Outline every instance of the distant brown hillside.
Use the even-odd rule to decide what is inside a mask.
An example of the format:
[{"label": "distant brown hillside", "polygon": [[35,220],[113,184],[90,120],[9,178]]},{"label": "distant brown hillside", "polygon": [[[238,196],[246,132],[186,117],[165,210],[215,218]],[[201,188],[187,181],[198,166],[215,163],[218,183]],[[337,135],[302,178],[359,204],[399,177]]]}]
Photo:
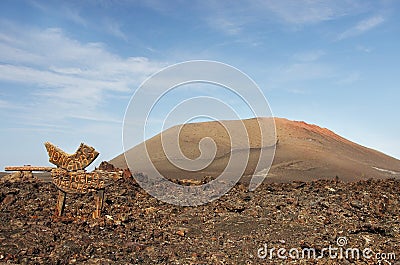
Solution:
[{"label": "distant brown hillside", "polygon": [[[276,146],[276,152],[272,167],[267,177],[267,181],[280,182],[295,180],[310,180],[324,178],[332,178],[336,176],[344,180],[354,180],[370,178],[379,178],[400,177],[400,161],[375,150],[364,147],[348,140],[327,129],[306,123],[279,118],[275,118],[276,129],[278,142]],[[201,171],[193,172],[184,171],[177,168],[168,161],[162,147],[160,134],[141,144],[145,144],[155,167],[165,176],[169,178],[200,178],[207,175],[218,176],[225,168],[231,155],[231,145],[228,133],[219,122],[186,123],[182,128],[180,134],[178,125],[163,132],[163,138],[168,142],[179,134],[179,140],[182,153],[193,160],[200,155],[199,144],[200,140],[206,137],[211,137],[216,144],[217,148],[215,159],[210,165]],[[270,148],[275,143],[267,143],[262,146],[260,140],[260,132],[256,118],[240,121],[229,121],[231,126],[239,126],[243,122],[249,135],[250,151],[250,158],[244,175],[253,175],[255,170],[261,148]],[[143,167],[142,161],[145,154],[138,152],[140,144],[127,152],[135,155],[134,166],[136,171],[146,172],[147,168]],[[126,167],[125,156],[121,154],[110,161],[114,166],[122,168]],[[234,144],[232,148],[235,152],[245,152],[241,148],[248,139],[244,139]]]}]

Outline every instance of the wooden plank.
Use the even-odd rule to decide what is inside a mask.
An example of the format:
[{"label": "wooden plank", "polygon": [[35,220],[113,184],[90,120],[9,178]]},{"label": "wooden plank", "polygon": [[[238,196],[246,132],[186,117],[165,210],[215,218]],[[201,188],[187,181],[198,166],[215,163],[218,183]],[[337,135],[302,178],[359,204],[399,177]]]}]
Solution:
[{"label": "wooden plank", "polygon": [[94,213],[93,214],[93,218],[99,218],[101,215],[101,211],[103,206],[104,198],[104,189],[99,189],[101,190],[97,190],[94,196],[95,198],[96,209]]},{"label": "wooden plank", "polygon": [[6,168],[5,166],[5,171],[45,171],[49,172],[56,167],[35,166],[7,166]]},{"label": "wooden plank", "polygon": [[83,170],[93,162],[97,158],[99,154],[94,148],[83,143],[81,144],[74,154],[68,154],[58,147],[54,145],[49,142],[46,142],[45,145],[49,158],[49,162],[59,167],[69,171]]},{"label": "wooden plank", "polygon": [[56,210],[57,216],[62,216],[64,209],[65,205],[66,193],[64,191],[58,190],[58,196]]}]

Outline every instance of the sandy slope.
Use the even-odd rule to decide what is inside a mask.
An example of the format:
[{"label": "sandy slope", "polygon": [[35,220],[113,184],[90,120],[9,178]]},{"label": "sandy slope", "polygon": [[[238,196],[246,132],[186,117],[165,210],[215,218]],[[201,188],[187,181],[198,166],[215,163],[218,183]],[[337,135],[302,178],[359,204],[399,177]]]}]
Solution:
[{"label": "sandy slope", "polygon": [[[309,180],[323,178],[331,178],[337,176],[342,179],[349,180],[382,177],[400,177],[400,161],[377,151],[359,145],[343,138],[327,129],[306,123],[279,118],[275,118],[276,130],[278,141],[274,161],[266,181],[281,182],[296,180]],[[160,134],[135,147],[128,151],[133,156],[133,163],[136,171],[146,172],[147,168],[144,164],[144,155],[141,149],[145,145],[156,168],[165,176],[172,178],[198,178],[206,175],[217,176],[223,171],[232,155],[229,135],[222,125],[216,122],[184,124],[179,135],[179,126],[173,127],[162,133],[166,143],[173,142],[174,137],[179,136],[179,142],[182,153],[190,159],[198,158],[201,154],[199,146],[200,140],[206,137],[211,137],[214,141],[217,148],[213,162],[207,167],[202,170],[194,172],[185,171],[176,167],[167,160],[162,148]],[[268,123],[268,119],[249,119],[243,121],[248,133],[249,148],[246,144],[247,136],[235,141],[232,148],[236,153],[242,154],[245,160],[248,151],[250,156],[244,176],[254,174],[261,150],[272,152],[273,141],[261,143],[260,131],[257,121]],[[124,168],[126,164],[124,156],[120,155],[109,161],[117,167]],[[212,144],[204,142],[200,144],[203,149],[203,155],[212,149]],[[229,127],[240,129],[241,121],[229,121]]]}]

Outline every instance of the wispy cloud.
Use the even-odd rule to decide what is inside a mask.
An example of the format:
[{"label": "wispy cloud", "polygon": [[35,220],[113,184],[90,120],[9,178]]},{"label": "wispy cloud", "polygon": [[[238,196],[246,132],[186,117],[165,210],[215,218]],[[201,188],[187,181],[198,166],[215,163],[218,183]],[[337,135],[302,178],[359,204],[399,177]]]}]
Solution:
[{"label": "wispy cloud", "polygon": [[329,78],[333,76],[335,71],[332,66],[323,62],[322,63],[320,59],[326,54],[324,50],[309,50],[295,53],[292,57],[291,63],[281,68],[279,72],[282,80],[288,81],[297,80],[309,80],[325,78]]},{"label": "wispy cloud", "polygon": [[385,20],[382,16],[378,15],[379,16],[374,16],[359,22],[354,26],[340,34],[337,38],[337,40],[340,40],[360,35],[368,31],[369,31],[383,23]]},{"label": "wispy cloud", "polygon": [[[68,37],[61,29],[56,28],[42,29],[21,27],[14,24],[0,22],[2,26],[0,32],[0,81],[32,86],[28,95],[35,99],[36,106],[32,111],[31,115],[45,119],[55,116],[59,119],[64,119],[74,117],[91,117],[91,119],[112,119],[104,117],[104,105],[110,104],[109,95],[122,94],[129,94],[148,76],[161,68],[164,64],[160,62],[152,61],[143,57],[135,57],[123,58],[108,51],[102,43],[84,43]],[[4,100],[0,105],[4,108],[9,107]]]},{"label": "wispy cloud", "polygon": [[294,63],[283,69],[281,73],[285,78],[287,80],[313,80],[323,78],[328,78],[334,76],[334,71],[331,66],[326,64],[311,62],[305,63]]},{"label": "wispy cloud", "polygon": [[26,160],[32,163],[42,164],[46,161],[45,157],[41,158],[37,155],[42,153],[41,146],[27,147],[32,140],[37,143],[49,140],[68,147],[71,143],[78,144],[83,141],[93,145],[100,150],[102,154],[99,159],[107,160],[121,152],[122,147],[117,144],[121,142],[120,136],[123,116],[125,108],[134,89],[147,77],[165,65],[161,62],[142,57],[122,57],[107,50],[105,44],[82,42],[69,37],[67,33],[60,29],[54,28],[41,29],[24,27],[11,23],[0,23],[0,117],[5,125],[0,130],[3,141],[7,141],[27,148],[26,157],[14,154],[2,160],[4,164],[22,163]]},{"label": "wispy cloud", "polygon": [[116,21],[112,19],[108,18],[109,19],[105,19],[104,23],[105,29],[108,33],[123,40],[127,40],[127,36],[126,35],[121,28],[121,25]]},{"label": "wispy cloud", "polygon": [[79,11],[80,10],[69,8],[71,7],[66,7],[62,9],[62,12],[67,19],[79,25],[87,27],[88,25],[88,24],[87,20],[82,17]]},{"label": "wispy cloud", "polygon": [[66,2],[55,4],[44,4],[40,2],[34,0],[30,0],[30,5],[42,11],[45,15],[57,17],[57,19],[62,19],[66,22],[70,23],[71,22],[77,26],[86,28],[94,31],[106,33],[110,35],[121,39],[126,41],[128,38],[126,33],[122,30],[122,26],[117,17],[112,19],[110,16],[99,16],[87,18],[82,14],[87,14],[87,9],[94,9],[98,8],[103,9],[108,9],[112,7],[111,3],[107,1],[86,2],[86,3],[83,2],[79,4],[71,4],[70,2]]},{"label": "wispy cloud", "polygon": [[295,24],[308,24],[321,22],[336,19],[357,11],[363,3],[359,1],[338,1],[332,0],[328,1],[318,0],[294,0],[280,1],[268,0],[266,1],[259,1],[260,5],[266,10],[271,12],[286,23]]},{"label": "wispy cloud", "polygon": [[265,30],[270,25],[280,24],[291,27],[301,27],[305,25],[316,24],[327,21],[336,20],[346,16],[350,16],[364,12],[367,8],[365,2],[358,0],[343,0],[339,1],[333,0],[291,0],[279,1],[271,0],[241,1],[239,5],[237,2],[214,1],[204,1],[206,8],[202,9],[206,16],[207,23],[213,28],[227,35],[234,36],[248,34],[248,29],[255,23],[262,23],[266,25]]},{"label": "wispy cloud", "polygon": [[373,48],[366,46],[362,45],[358,45],[354,48],[356,48],[356,50],[367,53],[371,53],[373,50]]},{"label": "wispy cloud", "polygon": [[311,51],[301,52],[297,53],[293,56],[295,60],[305,62],[310,62],[315,61],[322,57],[324,54],[325,56],[325,52],[321,50],[315,50]]},{"label": "wispy cloud", "polygon": [[360,72],[351,72],[346,75],[338,80],[337,83],[337,84],[342,85],[349,85],[355,83],[361,79],[361,75]]},{"label": "wispy cloud", "polygon": [[80,10],[78,9],[76,5],[69,5],[69,6],[64,3],[58,3],[54,6],[48,3],[45,3],[41,1],[32,0],[28,0],[28,3],[33,7],[47,14],[58,15],[56,16],[62,17],[78,25],[87,27],[88,25],[88,21],[80,14]]},{"label": "wispy cloud", "polygon": [[16,109],[19,107],[17,106],[11,102],[1,99],[0,100],[0,109]]},{"label": "wispy cloud", "polygon": [[338,73],[337,69],[333,66],[327,63],[315,61],[291,61],[293,62],[269,69],[269,77],[266,82],[266,87],[269,89],[284,90],[296,94],[305,94],[310,87],[308,82],[314,82],[317,80],[323,80],[326,82],[330,82],[337,77]]},{"label": "wispy cloud", "polygon": [[224,33],[224,34],[234,36],[232,35],[237,35],[242,32],[242,28],[243,26],[241,22],[235,21],[222,16],[220,17],[216,17],[210,18],[208,19],[208,23],[211,27],[216,29]]}]

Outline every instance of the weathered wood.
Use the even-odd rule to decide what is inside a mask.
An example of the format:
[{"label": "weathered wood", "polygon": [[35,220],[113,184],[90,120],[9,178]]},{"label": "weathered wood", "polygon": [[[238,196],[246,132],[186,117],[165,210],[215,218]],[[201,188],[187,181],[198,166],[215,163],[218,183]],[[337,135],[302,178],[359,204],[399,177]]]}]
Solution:
[{"label": "weathered wood", "polygon": [[49,142],[45,142],[45,146],[49,156],[49,162],[50,162],[58,167],[71,171],[82,170],[86,168],[89,165],[98,157],[99,153],[92,147],[82,143],[74,154],[69,154]]},{"label": "weathered wood", "polygon": [[[67,193],[86,193],[91,191],[95,191],[94,200],[95,198],[96,209],[93,215],[94,219],[100,217],[104,199],[104,190],[111,182],[121,178],[123,174],[123,172],[96,170],[92,172],[86,172],[84,169],[94,161],[99,154],[95,149],[82,143],[74,154],[68,154],[49,142],[44,143],[49,156],[50,162],[58,167],[46,167],[25,165],[23,166],[10,166],[5,168],[6,171],[16,171],[27,176],[31,174],[32,171],[42,171],[51,172],[52,182],[58,189],[58,193],[56,209],[56,216],[62,216],[65,206],[66,197]],[[115,170],[114,168],[110,168],[111,170]]]},{"label": "weathered wood", "polygon": [[7,166],[6,168],[5,166],[5,171],[44,171],[49,172],[53,169],[55,169],[55,167],[36,166]]},{"label": "weathered wood", "polygon": [[65,199],[65,193],[86,193],[91,191],[95,191],[94,197],[96,209],[92,214],[93,218],[100,218],[104,200],[104,190],[111,182],[121,178],[122,176],[122,172],[107,172],[100,170],[96,170],[92,172],[85,172],[84,170],[72,171],[68,171],[64,169],[60,168],[56,168],[51,171],[52,180],[54,184],[59,190],[59,196],[57,204],[58,215],[62,215]]},{"label": "weathered wood", "polygon": [[121,174],[116,172],[107,172],[99,170],[96,170],[92,172],[86,172],[82,170],[74,171],[68,171],[58,168],[51,171],[52,181],[58,189],[62,190],[68,193],[86,193],[92,191],[100,190],[111,184],[115,180],[121,178]]},{"label": "weathered wood", "polygon": [[64,191],[60,190],[58,190],[58,194],[57,205],[56,210],[57,216],[62,216],[65,206],[66,193]]},{"label": "weathered wood", "polygon": [[93,218],[99,218],[101,216],[102,206],[103,208],[104,196],[104,189],[99,189],[101,190],[97,190],[94,196],[96,208],[94,212],[93,213]]}]

